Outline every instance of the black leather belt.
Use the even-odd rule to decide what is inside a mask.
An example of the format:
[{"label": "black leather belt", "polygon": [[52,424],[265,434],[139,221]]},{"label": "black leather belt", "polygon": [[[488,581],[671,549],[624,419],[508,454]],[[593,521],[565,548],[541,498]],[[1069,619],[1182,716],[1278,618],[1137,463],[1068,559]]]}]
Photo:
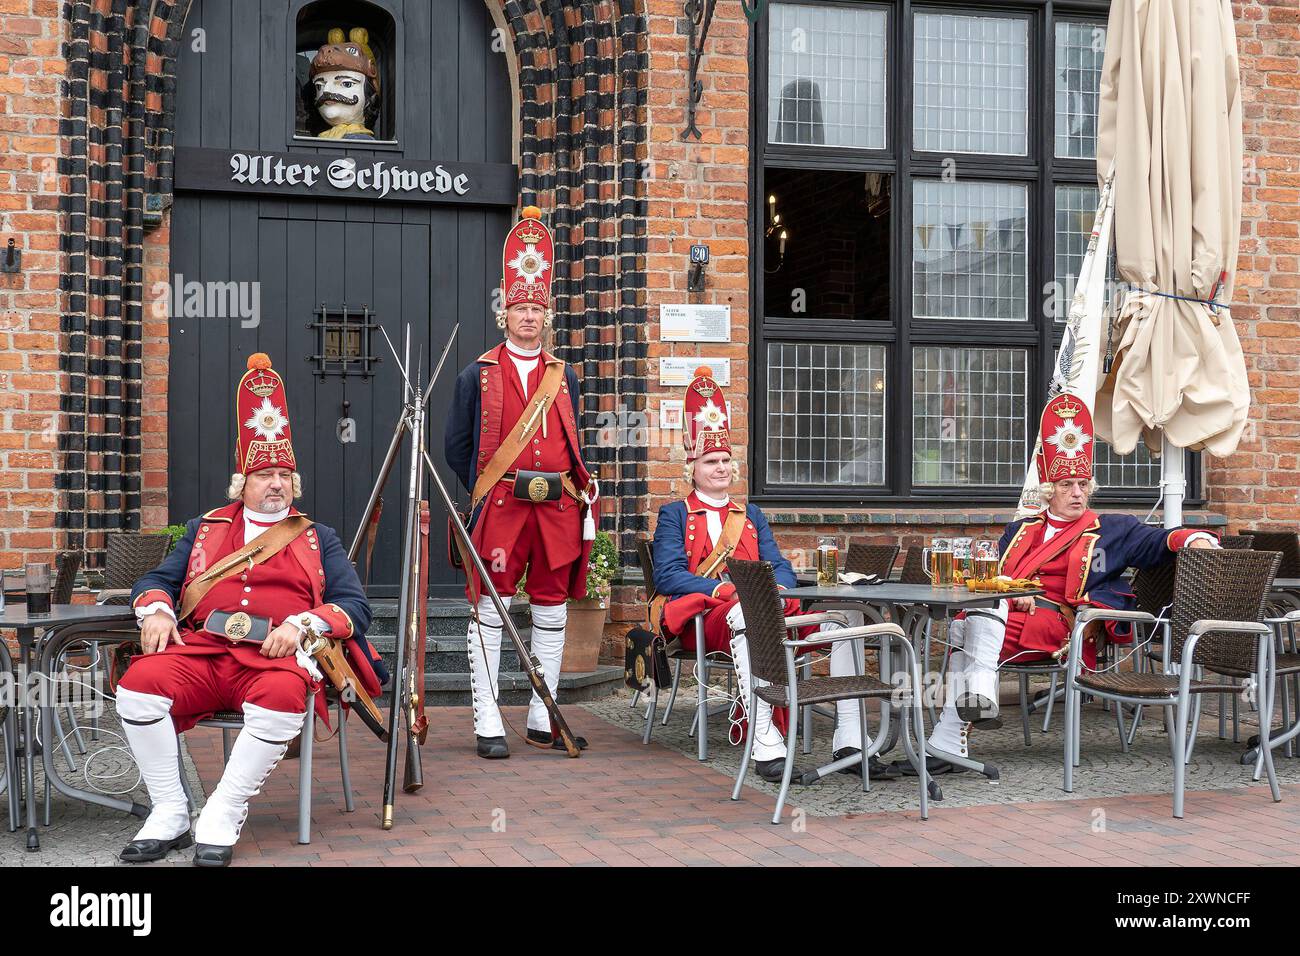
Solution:
[{"label": "black leather belt", "polygon": [[246,643],[261,644],[269,635],[272,628],[272,620],[267,617],[254,616],[242,611],[235,612],[215,611],[208,615],[203,624],[203,631],[226,639],[233,644]]}]

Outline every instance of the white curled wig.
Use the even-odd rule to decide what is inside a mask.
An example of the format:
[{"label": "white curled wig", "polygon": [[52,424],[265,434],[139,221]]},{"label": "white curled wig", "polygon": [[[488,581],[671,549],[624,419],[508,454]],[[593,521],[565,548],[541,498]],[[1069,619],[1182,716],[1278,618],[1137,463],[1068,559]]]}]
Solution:
[{"label": "white curled wig", "polygon": [[[229,500],[233,501],[241,499],[245,484],[245,476],[240,473],[233,473],[226,493]],[[292,475],[291,484],[291,494],[293,501],[302,497],[302,481],[300,473],[295,471]]]},{"label": "white curled wig", "polygon": [[[682,474],[682,477],[686,484],[693,488],[694,486],[694,470],[695,460],[684,462]],[[739,460],[733,457],[731,461],[732,482],[738,482],[740,478],[740,465]]]},{"label": "white curled wig", "polygon": [[[1044,482],[1039,485],[1039,498],[1045,508],[1054,492],[1055,482]],[[1095,479],[1089,479],[1087,490],[1089,498],[1097,491],[1099,487]]]}]

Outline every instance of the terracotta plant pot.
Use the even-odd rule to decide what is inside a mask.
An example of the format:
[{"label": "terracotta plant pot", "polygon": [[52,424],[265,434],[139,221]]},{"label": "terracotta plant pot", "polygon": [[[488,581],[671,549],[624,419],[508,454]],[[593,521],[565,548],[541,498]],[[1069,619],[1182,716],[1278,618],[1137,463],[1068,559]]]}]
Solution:
[{"label": "terracotta plant pot", "polygon": [[608,613],[608,602],[593,598],[568,601],[568,616],[561,673],[585,673],[596,670],[603,637],[603,632]]}]

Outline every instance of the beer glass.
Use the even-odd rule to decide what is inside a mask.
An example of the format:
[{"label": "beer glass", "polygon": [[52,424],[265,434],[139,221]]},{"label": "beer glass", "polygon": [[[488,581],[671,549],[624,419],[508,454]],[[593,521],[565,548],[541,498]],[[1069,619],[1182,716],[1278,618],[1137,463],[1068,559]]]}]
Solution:
[{"label": "beer glass", "polygon": [[923,557],[925,565],[925,572],[933,587],[945,587],[954,585],[953,550],[951,540],[944,538],[935,538],[929,547],[923,548]]},{"label": "beer glass", "polygon": [[29,615],[45,615],[50,613],[51,605],[51,590],[50,565],[46,563],[31,563],[25,565],[25,584],[27,611]]},{"label": "beer glass", "polygon": [[973,552],[973,540],[968,537],[960,537],[952,539],[953,563],[954,569],[953,576],[954,584],[961,586],[968,579],[973,577],[975,572]]},{"label": "beer glass", "polygon": [[998,541],[985,539],[976,542],[974,556],[976,580],[991,580],[997,577],[999,560]]},{"label": "beer glass", "polygon": [[819,539],[817,553],[817,581],[819,586],[829,587],[838,586],[838,557],[839,551],[837,539],[831,537],[824,537]]}]

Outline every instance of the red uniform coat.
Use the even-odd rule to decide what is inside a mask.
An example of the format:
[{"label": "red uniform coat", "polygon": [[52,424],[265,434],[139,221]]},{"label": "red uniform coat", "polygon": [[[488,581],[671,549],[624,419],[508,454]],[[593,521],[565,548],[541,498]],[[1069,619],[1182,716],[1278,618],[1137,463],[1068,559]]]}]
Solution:
[{"label": "red uniform coat", "polygon": [[[1039,577],[1048,600],[1075,609],[1088,605],[1124,609],[1132,596],[1119,588],[1120,576],[1127,567],[1149,567],[1167,560],[1197,531],[1188,529],[1168,530],[1148,528],[1129,515],[1100,515],[1088,509],[1075,521],[1059,530],[1045,543],[1046,518],[1043,514],[1013,525],[1004,538],[999,573],[1018,578]],[[1066,617],[1053,609],[1036,608],[1034,613],[1011,611],[1001,659],[1022,662],[1044,658],[1064,645],[1070,630]],[[1131,631],[1126,627],[1107,624],[1107,637],[1118,644],[1131,642]],[[1096,668],[1096,644],[1090,637],[1083,647],[1084,664]]]},{"label": "red uniform coat", "polygon": [[[530,512],[535,513],[552,570],[569,567],[569,597],[577,600],[586,596],[586,571],[593,542],[582,538],[582,504],[564,492],[558,501],[534,503],[513,497],[513,481],[503,480],[485,497],[470,536],[479,554],[490,563],[513,549]],[[507,357],[504,343],[479,356],[479,430],[474,475],[482,471],[528,407],[541,379],[543,367],[563,362],[544,351],[529,379],[527,395],[523,391],[514,363]],[[583,462],[576,419],[567,375],[554,402],[547,408],[545,429],[539,428],[511,468],[555,472],[569,471],[574,487],[580,492],[587,488],[591,479]],[[477,593],[477,580],[472,580],[468,588],[472,599]],[[598,502],[592,505],[594,523],[599,521]],[[466,574],[476,579],[470,568]]]},{"label": "red uniform coat", "polygon": [[[214,585],[179,626],[183,645],[170,645],[160,653],[179,655],[231,655],[243,666],[258,670],[283,670],[301,677],[311,690],[319,691],[321,685],[297,665],[294,655],[274,659],[261,656],[259,644],[232,644],[225,638],[203,632],[199,626],[212,611],[242,610],[254,616],[271,618],[273,628],[292,615],[308,611],[329,624],[332,638],[344,640],[348,659],[368,693],[379,694],[379,683],[363,652],[355,651],[355,629],[351,617],[336,603],[322,603],[325,586],[325,575],[316,529],[311,526],[270,559]],[[154,587],[137,593],[132,606],[141,607],[160,601],[175,609],[183,603],[188,583],[244,545],[243,504],[238,502],[207,513],[201,519],[177,598],[166,590]],[[324,694],[316,694],[317,715],[329,724]],[[201,714],[176,724],[180,733],[211,714]],[[291,507],[290,515],[302,514]]]}]

